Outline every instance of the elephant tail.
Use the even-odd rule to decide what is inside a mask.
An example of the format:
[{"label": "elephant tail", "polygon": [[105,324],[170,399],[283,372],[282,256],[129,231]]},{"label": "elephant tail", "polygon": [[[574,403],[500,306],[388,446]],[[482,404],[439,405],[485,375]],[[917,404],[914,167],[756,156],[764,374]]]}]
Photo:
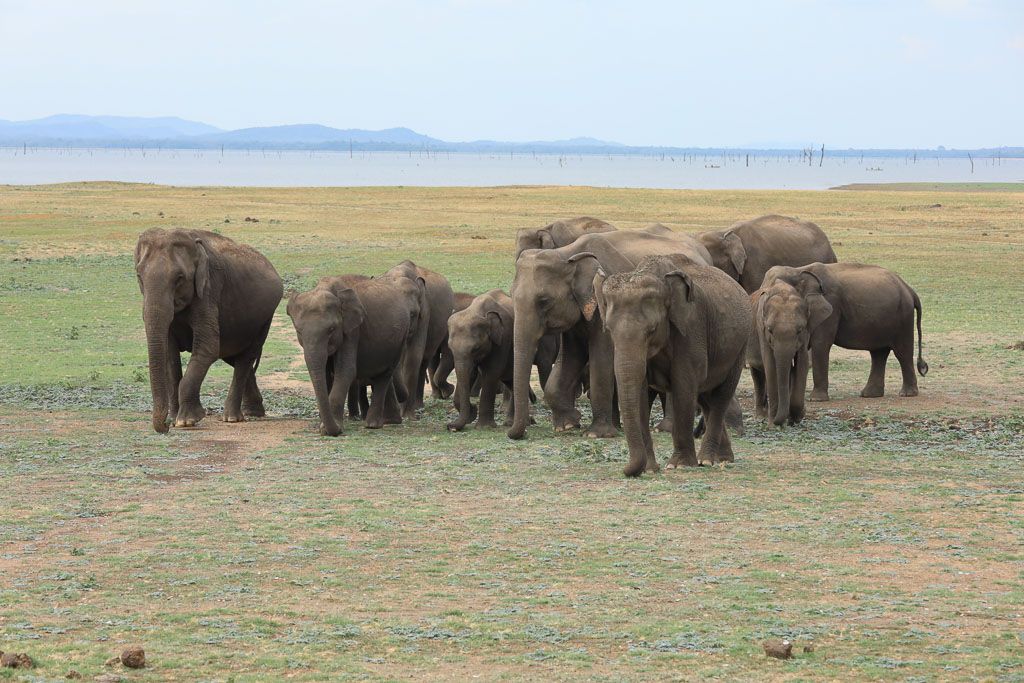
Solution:
[{"label": "elephant tail", "polygon": [[922,306],[919,298],[915,291],[913,295],[914,306],[916,314],[916,321],[918,341],[918,354],[916,366],[919,373],[923,378],[928,372],[929,368],[928,363],[924,361],[922,348],[923,340],[921,323],[922,313]]}]

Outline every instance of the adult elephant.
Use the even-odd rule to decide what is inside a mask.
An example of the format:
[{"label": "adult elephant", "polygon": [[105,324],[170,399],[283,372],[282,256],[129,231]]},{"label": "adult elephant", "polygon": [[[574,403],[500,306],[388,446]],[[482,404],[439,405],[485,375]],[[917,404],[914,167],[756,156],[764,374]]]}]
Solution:
[{"label": "adult elephant", "polygon": [[599,269],[593,283],[600,313],[617,350],[614,365],[621,414],[631,456],[624,472],[629,477],[658,469],[649,427],[650,413],[649,388],[672,394],[674,452],[668,467],[698,465],[692,426],[698,403],[707,424],[699,458],[712,464],[735,459],[724,422],[743,368],[751,315],[749,298],[740,286],[717,268],[678,255],[646,257],[635,270],[609,275]]},{"label": "adult elephant", "polygon": [[[134,253],[135,270],[143,297],[143,318],[147,340],[149,372],[153,403],[152,424],[155,432],[167,432],[169,417],[177,427],[193,427],[207,415],[200,401],[200,388],[210,366],[220,358],[234,367],[234,372],[224,409],[225,422],[242,422],[245,415],[260,417],[266,413],[254,375],[271,322],[283,292],[283,282],[271,263],[255,249],[209,231],[156,228],[140,234]],[[184,350],[192,353],[183,375],[180,356]]]},{"label": "adult elephant", "polygon": [[553,249],[568,245],[583,235],[611,232],[617,230],[614,226],[607,222],[600,219],[589,217],[578,217],[576,218],[556,221],[542,228],[534,229],[521,229],[517,231],[516,240],[516,260],[526,249]]},{"label": "adult elephant", "polygon": [[407,399],[406,387],[395,375],[411,339],[417,332],[424,303],[423,283],[399,276],[384,276],[379,278],[351,281],[341,277],[323,277],[314,289],[290,297],[287,309],[302,348],[319,409],[322,435],[337,436],[343,432],[343,406],[352,386],[371,385],[373,392],[364,426],[373,429],[391,423],[402,423],[397,401]]},{"label": "adult elephant", "polygon": [[917,293],[898,275],[882,267],[857,263],[813,264],[799,268],[773,267],[766,275],[755,306],[754,325],[761,351],[769,410],[775,425],[799,421],[803,416],[803,402],[808,366],[807,351],[809,347],[814,381],[811,401],[828,401],[829,354],[833,344],[844,348],[870,351],[872,362],[869,378],[861,393],[862,398],[878,397],[884,394],[885,366],[890,352],[894,352],[901,367],[903,381],[900,396],[918,396],[918,388],[914,364],[914,343],[915,313],[918,339],[916,368],[922,377],[929,369],[922,356],[921,318],[922,306]]},{"label": "adult elephant", "polygon": [[582,370],[588,362],[593,420],[587,431],[588,436],[608,437],[617,436],[612,409],[614,387],[612,343],[601,322],[594,296],[593,279],[599,265],[609,274],[632,270],[644,256],[682,254],[700,263],[711,265],[711,255],[697,240],[685,235],[663,236],[641,231],[617,231],[608,233],[584,235],[568,246],[550,250],[526,250],[517,259],[512,291],[515,320],[514,341],[514,422],[507,435],[516,440],[524,437],[529,418],[528,403],[530,375],[539,342],[545,334],[562,334],[560,357],[544,389],[545,401],[552,410],[552,420],[556,432],[578,427],[581,417],[574,404]]},{"label": "adult elephant", "polygon": [[773,266],[780,265],[797,267],[817,262],[824,263],[836,263],[837,259],[827,236],[816,224],[790,217],[775,215],[766,215],[752,220],[736,223],[726,230],[705,232],[696,236],[712,255],[714,265],[728,274],[750,294],[759,288],[767,271]]},{"label": "adult elephant", "polygon": [[420,317],[420,325],[414,336],[403,362],[404,366],[400,374],[408,392],[408,397],[403,406],[403,416],[411,419],[415,417],[415,411],[423,406],[425,378],[429,368],[436,368],[448,334],[447,321],[454,308],[454,293],[448,280],[441,274],[419,266],[410,260],[405,260],[384,274],[408,278],[414,282],[419,281],[423,283],[426,298],[424,310]]}]

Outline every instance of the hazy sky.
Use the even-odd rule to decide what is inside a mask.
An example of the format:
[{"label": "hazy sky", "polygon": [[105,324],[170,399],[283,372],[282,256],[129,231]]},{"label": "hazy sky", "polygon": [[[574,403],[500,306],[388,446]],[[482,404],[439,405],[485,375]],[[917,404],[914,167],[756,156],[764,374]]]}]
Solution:
[{"label": "hazy sky", "polygon": [[363,0],[359,2],[174,0],[170,3],[129,0],[0,0],[0,118],[18,120],[58,113],[182,116],[227,128],[307,122],[375,129],[402,125],[447,140],[527,140],[590,136],[632,144],[723,146],[790,143],[866,147],[1024,145],[1024,2],[1017,0],[789,0],[684,2],[540,0]]}]

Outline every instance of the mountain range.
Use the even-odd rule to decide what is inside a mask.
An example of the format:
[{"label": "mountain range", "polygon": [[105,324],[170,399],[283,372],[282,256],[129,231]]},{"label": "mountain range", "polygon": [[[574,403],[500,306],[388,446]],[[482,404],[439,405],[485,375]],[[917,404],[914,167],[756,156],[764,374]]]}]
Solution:
[{"label": "mountain range", "polygon": [[[763,154],[805,154],[811,149],[811,158],[820,153],[817,146],[749,146],[729,148],[634,146],[588,137],[579,137],[562,140],[518,142],[484,140],[453,142],[431,137],[403,127],[378,130],[340,129],[317,124],[297,124],[224,130],[205,123],[174,117],[139,117],[60,114],[43,118],[23,121],[0,121],[0,146],[83,147],[149,147],[191,149],[236,149],[479,152],[483,153],[526,152],[577,154],[597,153],[606,154],[716,155],[755,152]],[[934,150],[895,149],[885,150],[828,149],[827,154],[842,156],[864,155],[895,156],[925,151],[931,156],[966,156],[969,152],[1005,157],[1024,157],[1024,148],[1014,147],[974,150],[940,149]]]}]

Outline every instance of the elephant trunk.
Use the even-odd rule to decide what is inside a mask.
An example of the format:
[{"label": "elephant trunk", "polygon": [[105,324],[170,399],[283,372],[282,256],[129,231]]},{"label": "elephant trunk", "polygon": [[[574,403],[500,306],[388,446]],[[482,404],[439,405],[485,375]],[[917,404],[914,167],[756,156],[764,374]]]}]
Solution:
[{"label": "elephant trunk", "polygon": [[451,431],[461,431],[473,420],[471,400],[473,377],[473,364],[470,359],[458,356],[455,360],[456,383],[455,396],[455,401],[459,411],[458,417],[447,425]]},{"label": "elephant trunk", "polygon": [[776,383],[776,410],[772,421],[777,426],[783,426],[790,417],[791,383],[793,371],[794,353],[782,353],[778,350],[774,350],[774,356]]},{"label": "elephant trunk", "polygon": [[168,431],[169,371],[169,360],[167,356],[170,325],[173,318],[173,306],[170,301],[158,303],[147,297],[145,302],[143,315],[147,340],[149,374],[153,404],[152,413],[152,426],[157,433],[164,433]]},{"label": "elephant trunk", "polygon": [[304,357],[316,397],[322,425],[321,434],[327,436],[338,436],[342,431],[335,418],[330,402],[326,365],[328,360],[326,350],[321,350],[317,348],[305,348]]},{"label": "elephant trunk", "polygon": [[525,436],[530,414],[530,379],[538,345],[541,335],[538,322],[531,322],[529,315],[520,315],[517,310],[514,329],[513,376],[513,400],[514,410],[513,423],[507,433],[510,439],[521,439]]},{"label": "elephant trunk", "polygon": [[627,476],[634,477],[642,474],[646,465],[647,451],[645,430],[650,430],[645,420],[648,392],[646,350],[630,346],[630,353],[617,353],[614,360],[615,378],[617,383],[619,404],[621,419],[629,450],[629,460],[623,472]]}]

